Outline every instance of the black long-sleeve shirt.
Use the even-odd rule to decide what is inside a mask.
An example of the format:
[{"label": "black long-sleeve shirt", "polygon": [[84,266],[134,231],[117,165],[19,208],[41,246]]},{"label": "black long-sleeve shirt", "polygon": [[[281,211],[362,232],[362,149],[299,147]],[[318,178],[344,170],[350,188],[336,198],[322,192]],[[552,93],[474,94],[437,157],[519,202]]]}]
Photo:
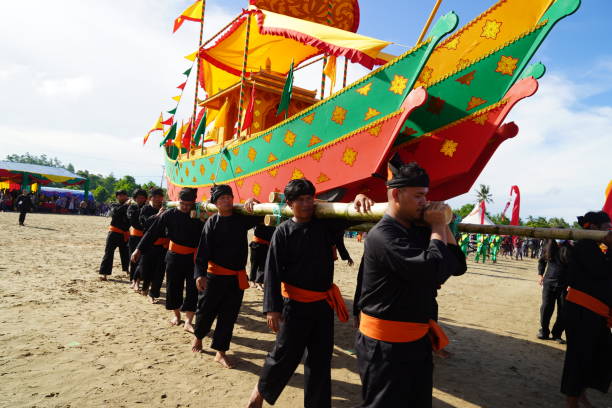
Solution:
[{"label": "black long-sleeve shirt", "polygon": [[[145,204],[141,209],[139,215],[139,222],[142,226],[144,231],[148,230],[153,223],[156,219],[156,215],[159,213],[159,209],[155,208],[149,204]],[[165,230],[164,235],[165,237]]]},{"label": "black long-sleeve shirt", "polygon": [[417,227],[407,228],[389,215],[385,215],[381,220],[368,234],[365,245],[361,274],[361,288],[356,297],[359,309],[368,315],[382,319],[399,321],[425,323],[434,318],[434,309],[437,290],[450,276],[464,274],[467,268],[464,255],[456,245],[448,245],[437,239],[431,240],[431,229],[426,227]]},{"label": "black long-sleeve shirt", "polygon": [[322,292],[327,291],[333,283],[334,264],[332,247],[335,243],[337,234],[352,224],[339,220],[324,220],[315,218],[308,222],[302,223],[296,223],[291,219],[281,223],[273,234],[266,262],[264,285],[264,313],[271,312],[281,312],[283,307],[283,299],[281,293],[281,282],[285,282],[293,286],[308,290]]},{"label": "black long-sleeve shirt", "polygon": [[31,198],[29,194],[25,194],[27,195],[21,195],[17,197],[16,201],[18,210],[25,212],[30,211],[33,207],[33,203]]},{"label": "black long-sleeve shirt", "polygon": [[568,272],[568,282],[570,287],[586,293],[594,297],[612,307],[612,256],[610,250],[605,255],[601,250],[597,242],[590,240],[578,240],[570,252]]},{"label": "black long-sleeve shirt", "polygon": [[124,231],[128,231],[130,226],[129,220],[127,214],[128,203],[121,204],[119,203],[112,203],[110,208],[111,222],[111,226],[118,228]]},{"label": "black long-sleeve shirt", "polygon": [[143,251],[149,250],[157,238],[164,237],[166,232],[168,238],[175,243],[184,246],[195,248],[197,247],[204,222],[198,219],[192,219],[188,213],[184,213],[177,209],[173,208],[164,212],[160,217],[154,217],[154,221],[142,238],[137,248]]},{"label": "black long-sleeve shirt", "polygon": [[131,227],[143,231],[143,226],[141,223],[139,218],[141,209],[144,207],[144,204],[140,206],[134,202],[133,204],[129,205],[127,209],[127,216]]},{"label": "black long-sleeve shirt", "polygon": [[255,226],[254,232],[254,236],[270,242],[273,234],[276,228],[277,227],[266,226],[262,224],[258,224],[260,225]]},{"label": "black long-sleeve shirt", "polygon": [[547,260],[543,255],[538,261],[538,273],[540,276],[544,276],[544,282],[559,287],[566,287],[568,279],[568,264],[563,260],[561,255],[562,251],[567,251],[571,249],[568,247],[561,246],[555,256],[551,260]]},{"label": "black long-sleeve shirt", "polygon": [[222,216],[215,214],[207,220],[202,231],[199,242],[194,271],[194,278],[196,279],[207,275],[208,262],[211,261],[220,266],[236,271],[245,269],[247,261],[248,251],[248,230],[254,227],[262,221],[264,217],[249,216],[238,214],[233,214],[229,216]]}]

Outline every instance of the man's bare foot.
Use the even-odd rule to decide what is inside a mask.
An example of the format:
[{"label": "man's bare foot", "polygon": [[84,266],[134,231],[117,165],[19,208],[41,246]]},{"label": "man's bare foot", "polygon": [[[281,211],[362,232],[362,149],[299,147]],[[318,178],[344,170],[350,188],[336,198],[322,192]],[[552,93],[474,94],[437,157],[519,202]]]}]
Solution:
[{"label": "man's bare foot", "polygon": [[222,352],[218,351],[215,356],[214,361],[220,364],[226,368],[230,369],[234,368],[234,364],[233,363],[224,352]]},{"label": "man's bare foot", "polygon": [[157,298],[151,297],[149,297],[149,300],[151,304],[156,304],[157,302]]},{"label": "man's bare foot", "polygon": [[144,290],[144,289],[140,291],[140,294],[146,297],[148,294],[148,290]]},{"label": "man's bare foot", "polygon": [[190,321],[186,320],[184,324],[184,330],[190,333],[194,333],[194,329],[193,325]]},{"label": "man's bare foot", "polygon": [[451,357],[452,355],[453,354],[443,349],[439,350],[434,352],[435,355],[443,359],[446,359]]},{"label": "man's bare foot", "polygon": [[107,281],[108,279],[107,275],[102,275],[99,277],[100,281]]},{"label": "man's bare foot", "polygon": [[250,288],[254,288],[256,287],[256,283],[252,281],[249,281],[249,284]]},{"label": "man's bare foot", "polygon": [[263,401],[264,401],[263,397],[260,393],[256,384],[253,390],[248,403],[247,408],[261,408],[263,405]]},{"label": "man's bare foot", "polygon": [[197,338],[198,337],[194,337],[194,339],[192,343],[192,352],[198,352],[196,353],[202,352],[203,349],[202,340]]},{"label": "man's bare foot", "polygon": [[181,321],[180,316],[175,316],[174,318],[170,320],[170,324],[173,326],[177,326],[181,324]]},{"label": "man's bare foot", "polygon": [[258,290],[263,291],[263,284],[259,283],[256,283],[256,287]]}]

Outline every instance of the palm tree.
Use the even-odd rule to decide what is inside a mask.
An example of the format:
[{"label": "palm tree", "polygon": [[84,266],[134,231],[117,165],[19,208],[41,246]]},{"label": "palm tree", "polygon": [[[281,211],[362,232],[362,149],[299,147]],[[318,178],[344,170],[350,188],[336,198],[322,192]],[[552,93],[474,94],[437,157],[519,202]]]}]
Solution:
[{"label": "palm tree", "polygon": [[487,204],[493,202],[492,195],[490,191],[490,186],[482,184],[481,183],[479,189],[475,190],[478,204],[479,203],[483,201]]}]

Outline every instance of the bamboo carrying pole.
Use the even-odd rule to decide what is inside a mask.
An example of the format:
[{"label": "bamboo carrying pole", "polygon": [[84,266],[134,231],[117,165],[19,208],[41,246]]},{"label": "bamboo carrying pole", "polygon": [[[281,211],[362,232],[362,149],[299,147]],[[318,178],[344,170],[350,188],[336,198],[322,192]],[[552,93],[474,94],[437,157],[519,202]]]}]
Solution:
[{"label": "bamboo carrying pole", "polygon": [[[591,230],[573,229],[542,228],[505,225],[458,224],[458,230],[462,232],[520,236],[525,237],[574,240],[587,239],[598,241],[603,241],[606,236],[612,232]],[[372,228],[377,221],[384,215],[387,208],[387,203],[378,203],[373,205],[369,213],[358,213],[352,203],[339,203],[317,202],[315,209],[316,218],[338,218],[361,223],[348,229],[358,231],[366,231]],[[278,213],[283,217],[293,217],[292,211],[286,204],[270,203],[255,204],[253,213],[248,213],[244,208],[244,204],[234,204],[234,211],[243,215],[264,216],[270,222],[265,225],[275,225]],[[216,206],[210,203],[199,203],[201,212],[212,213],[218,212]],[[172,208],[177,206],[178,202],[168,202],[167,207]]]}]

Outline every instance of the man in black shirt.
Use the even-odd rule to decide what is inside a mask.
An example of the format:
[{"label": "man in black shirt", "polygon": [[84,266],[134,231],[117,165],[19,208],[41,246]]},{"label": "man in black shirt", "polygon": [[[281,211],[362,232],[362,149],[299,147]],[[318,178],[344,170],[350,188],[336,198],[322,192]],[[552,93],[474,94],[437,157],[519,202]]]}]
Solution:
[{"label": "man in black shirt", "polygon": [[[139,269],[138,273],[142,280],[142,295],[149,296],[151,303],[155,303],[160,294],[160,289],[163,281],[165,270],[165,258],[169,240],[166,236],[165,231],[161,231],[159,236],[149,250],[143,253],[138,265]],[[144,205],[140,211],[139,220],[145,233],[154,222],[164,211],[163,204],[164,196],[164,192],[160,187],[151,191],[151,198],[149,204]]]},{"label": "man in black shirt", "polygon": [[[315,198],[315,189],[312,183],[305,179],[295,179],[288,182],[284,192],[287,203],[295,215],[277,227],[272,238],[266,264],[264,292],[264,309],[270,329],[277,333],[275,345],[267,357],[258,383],[253,390],[248,407],[262,407],[263,400],[273,405],[290,379],[306,351],[305,372],[304,407],[331,407],[331,359],[333,347],[334,319],[334,309],[342,322],[348,321],[348,314],[338,287],[333,283],[334,261],[333,247],[337,241],[338,234],[349,226],[348,222],[341,220],[325,220],[314,218]],[[357,196],[355,206],[358,210],[369,205],[370,200],[364,196]]]},{"label": "man in black shirt", "polygon": [[428,203],[426,197],[430,178],[415,162],[406,165],[390,166],[393,177],[387,182],[389,207],[386,214],[368,234],[365,244],[359,287],[355,301],[360,312],[359,330],[356,336],[356,347],[359,371],[362,382],[363,407],[432,407],[433,368],[432,349],[441,350],[449,342],[442,330],[437,324],[437,304],[435,298],[438,288],[452,275],[459,275],[465,272],[465,258],[448,226],[445,213],[447,206],[441,203]]},{"label": "man in black shirt", "polygon": [[[233,213],[233,191],[228,185],[216,185],[211,190],[211,202],[217,206],[218,212],[206,221],[201,235],[196,258],[194,276],[199,293],[192,351],[199,353],[202,349],[202,340],[209,332],[216,318],[217,322],[211,347],[217,352],[214,360],[227,368],[233,368],[234,365],[226,355],[232,336],[233,330],[242,302],[244,292],[249,286],[245,268],[247,263],[248,247],[247,231],[263,221],[262,217],[245,216]],[[251,213],[256,199],[250,198],[245,203],[245,209]]]},{"label": "man in black shirt", "polygon": [[194,255],[196,251],[203,224],[199,218],[191,218],[190,213],[194,209],[196,197],[196,189],[184,188],[179,192],[179,203],[178,207],[166,211],[158,217],[154,221],[142,238],[137,248],[132,255],[132,260],[137,263],[142,253],[151,250],[158,239],[166,235],[169,239],[169,248],[165,257],[167,281],[166,294],[166,309],[172,311],[174,316],[170,323],[177,326],[181,324],[181,312],[185,313],[184,329],[189,332],[193,332],[193,319],[196,309],[197,291],[193,275],[194,263]]},{"label": "man in black shirt", "polygon": [[271,239],[275,229],[273,226],[257,225],[254,230],[254,237],[252,241],[249,245],[250,249],[250,259],[251,267],[249,279],[251,283],[251,287],[257,287],[258,289],[262,289],[266,259]]},{"label": "man in black shirt", "polygon": [[23,227],[26,215],[33,207],[32,199],[29,193],[24,190],[21,195],[18,196],[16,200],[16,206],[20,213],[19,218],[19,225]]},{"label": "man in black shirt", "polygon": [[[127,210],[127,214],[130,224],[129,230],[130,234],[128,245],[130,256],[135,250],[142,237],[144,234],[143,227],[140,222],[140,212],[146,202],[148,196],[145,190],[141,189],[135,189],[131,198],[133,199]],[[137,271],[138,263],[130,262],[129,272],[133,290],[138,291],[140,278],[137,275]]]},{"label": "man in black shirt", "polygon": [[101,276],[101,280],[107,281],[107,276],[111,274],[115,249],[119,248],[122,270],[127,273],[129,266],[129,256],[127,244],[129,237],[129,221],[127,215],[127,206],[128,195],[126,191],[122,190],[118,190],[115,195],[118,202],[111,204],[110,214],[111,216],[111,223],[107,237],[104,255],[101,264],[99,272]]}]

